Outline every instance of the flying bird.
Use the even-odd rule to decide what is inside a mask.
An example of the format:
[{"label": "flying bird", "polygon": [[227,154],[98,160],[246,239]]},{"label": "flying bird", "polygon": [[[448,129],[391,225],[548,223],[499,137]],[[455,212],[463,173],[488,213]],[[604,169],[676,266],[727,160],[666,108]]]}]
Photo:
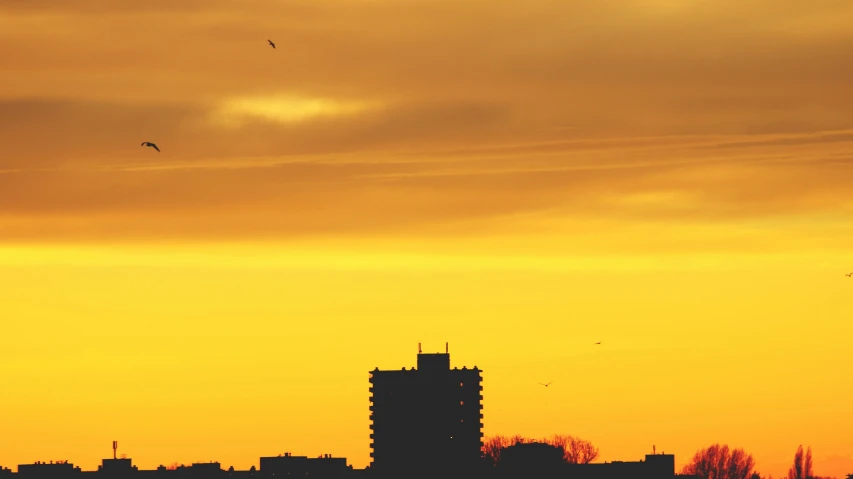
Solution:
[{"label": "flying bird", "polygon": [[601,341],[594,343],[596,345],[600,345],[601,343]]},{"label": "flying bird", "polygon": [[160,151],[156,144],[155,144],[151,142],[144,142],[140,145],[143,146],[151,147],[153,148],[159,152],[161,152]]},{"label": "flying bird", "polygon": [[268,43],[275,49],[276,48],[275,43],[268,39]]},{"label": "flying bird", "polygon": [[853,277],[853,272],[849,273],[844,276],[850,277]]},{"label": "flying bird", "polygon": [[547,387],[552,383],[550,382],[548,383],[539,383],[539,384],[544,386]]}]

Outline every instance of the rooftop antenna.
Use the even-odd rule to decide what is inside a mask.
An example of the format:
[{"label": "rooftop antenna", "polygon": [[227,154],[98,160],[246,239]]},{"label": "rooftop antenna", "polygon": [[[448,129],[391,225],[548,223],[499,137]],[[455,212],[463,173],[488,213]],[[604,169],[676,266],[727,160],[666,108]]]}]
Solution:
[{"label": "rooftop antenna", "polygon": [[656,455],[656,449],[654,444],[653,447],[653,455]]},{"label": "rooftop antenna", "polygon": [[116,459],[117,441],[113,441],[112,444],[113,451],[114,455],[114,460]]},{"label": "rooftop antenna", "polygon": [[419,341],[418,346],[418,354],[421,354],[422,353],[421,344]]},{"label": "rooftop antenna", "polygon": [[446,342],[446,354],[449,354],[449,344],[450,343]]}]

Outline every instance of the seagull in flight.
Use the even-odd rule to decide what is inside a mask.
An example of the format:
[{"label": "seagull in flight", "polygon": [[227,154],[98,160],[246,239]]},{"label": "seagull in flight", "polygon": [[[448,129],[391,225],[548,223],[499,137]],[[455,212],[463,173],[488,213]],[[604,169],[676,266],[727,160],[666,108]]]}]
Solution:
[{"label": "seagull in flight", "polygon": [[143,146],[152,147],[159,152],[161,152],[160,151],[156,144],[155,144],[151,142],[144,142],[140,145]]},{"label": "seagull in flight", "polygon": [[275,49],[276,48],[275,43],[268,39],[268,43]]},{"label": "seagull in flight", "polygon": [[853,272],[849,273],[844,276],[850,277],[853,277]]},{"label": "seagull in flight", "polygon": [[539,383],[539,384],[544,386],[547,387],[552,383],[550,382],[548,383]]}]

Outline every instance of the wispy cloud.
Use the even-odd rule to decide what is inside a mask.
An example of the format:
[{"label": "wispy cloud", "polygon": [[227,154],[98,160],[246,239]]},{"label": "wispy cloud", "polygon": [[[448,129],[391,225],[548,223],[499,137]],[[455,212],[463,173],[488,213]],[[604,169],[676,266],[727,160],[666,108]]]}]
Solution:
[{"label": "wispy cloud", "polygon": [[[783,219],[825,227],[827,237],[839,234],[825,218],[849,215],[853,97],[846,94],[853,77],[846,58],[853,34],[837,26],[852,13],[848,4],[791,3],[781,10],[766,2],[533,1],[524,5],[502,0],[489,5],[375,2],[208,2],[119,4],[98,0],[71,2],[40,1],[3,4],[0,52],[7,59],[0,87],[0,211],[5,239],[43,237],[58,241],[95,235],[118,240],[164,235],[187,240],[261,237],[392,235],[472,235],[527,225],[531,235],[558,234],[559,225],[599,220],[625,228],[649,223],[689,225],[711,222],[733,234],[746,223]],[[137,145],[153,140],[163,149],[160,154]],[[534,228],[524,218],[549,218]]]}]

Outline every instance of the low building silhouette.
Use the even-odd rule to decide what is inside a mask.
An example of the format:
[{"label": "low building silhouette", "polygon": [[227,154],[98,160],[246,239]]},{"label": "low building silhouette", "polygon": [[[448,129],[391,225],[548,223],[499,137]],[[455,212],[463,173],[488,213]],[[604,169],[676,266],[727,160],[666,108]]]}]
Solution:
[{"label": "low building silhouette", "polygon": [[101,464],[98,468],[99,477],[121,479],[119,478],[127,477],[138,471],[137,467],[132,465],[132,460],[127,458],[115,458],[113,459],[103,459]]},{"label": "low building silhouette", "polygon": [[622,461],[582,464],[567,464],[563,458],[564,451],[561,447],[543,443],[535,442],[516,444],[501,450],[500,461],[495,471],[497,477],[503,479],[539,478],[544,479],[564,478],[569,479],[672,479],[676,476],[674,455],[660,454],[645,455],[645,460],[628,462]]},{"label": "low building silhouette", "polygon": [[497,477],[504,479],[526,478],[551,479],[559,477],[565,477],[564,451],[561,447],[538,442],[520,443],[504,448],[500,454],[500,460],[496,472]]},{"label": "low building silhouette", "polygon": [[292,456],[289,452],[277,457],[262,457],[260,460],[260,470],[262,475],[267,477],[278,476],[290,476],[305,475],[308,469],[307,462],[308,458],[305,456]]},{"label": "low building silhouette", "polygon": [[274,477],[286,477],[303,476],[333,479],[345,478],[352,469],[347,466],[346,458],[333,457],[330,453],[316,458],[310,458],[306,456],[294,456],[289,453],[275,457],[261,457],[260,462],[260,475],[266,479]]},{"label": "low building silhouette", "polygon": [[334,457],[330,454],[325,454],[315,458],[303,456],[295,456],[288,453],[277,457],[260,457],[261,469],[257,470],[253,465],[249,470],[238,471],[231,467],[224,471],[219,462],[202,462],[168,468],[162,465],[152,470],[139,470],[132,462],[131,458],[104,459],[96,471],[84,471],[66,462],[26,464],[18,466],[18,472],[0,468],[0,476],[4,479],[82,479],[96,477],[106,479],[262,479],[304,477],[322,479],[338,479],[364,477],[356,474],[365,470],[356,470],[347,464],[346,458]]},{"label": "low building silhouette", "polygon": [[225,471],[223,471],[219,462],[210,462],[206,463],[193,463],[187,468],[182,469],[184,476],[188,479],[217,479],[221,478],[225,475]]},{"label": "low building silhouette", "polygon": [[645,460],[637,461],[616,461],[601,463],[579,464],[567,464],[567,477],[574,479],[620,479],[625,478],[648,479],[672,479],[675,475],[675,462],[674,455],[668,454],[653,454],[645,456]]},{"label": "low building silhouette", "polygon": [[81,469],[66,461],[56,461],[42,462],[40,461],[33,464],[18,465],[17,479],[62,479],[76,477],[81,471]]}]

